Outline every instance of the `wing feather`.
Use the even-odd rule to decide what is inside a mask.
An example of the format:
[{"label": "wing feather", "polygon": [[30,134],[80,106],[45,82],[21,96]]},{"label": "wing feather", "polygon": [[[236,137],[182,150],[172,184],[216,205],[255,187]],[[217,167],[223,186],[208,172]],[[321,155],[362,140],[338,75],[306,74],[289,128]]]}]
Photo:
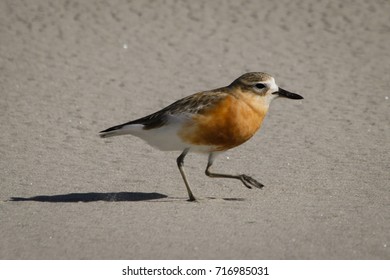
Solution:
[{"label": "wing feather", "polygon": [[100,136],[103,137],[113,136],[117,133],[114,132],[117,131],[128,125],[139,124],[143,125],[143,129],[146,130],[158,128],[166,124],[170,115],[189,114],[187,115],[201,114],[211,107],[216,104],[229,94],[220,89],[215,90],[202,92],[191,95],[181,99],[162,109],[154,113],[138,119],[118,125],[109,128],[100,132]]}]

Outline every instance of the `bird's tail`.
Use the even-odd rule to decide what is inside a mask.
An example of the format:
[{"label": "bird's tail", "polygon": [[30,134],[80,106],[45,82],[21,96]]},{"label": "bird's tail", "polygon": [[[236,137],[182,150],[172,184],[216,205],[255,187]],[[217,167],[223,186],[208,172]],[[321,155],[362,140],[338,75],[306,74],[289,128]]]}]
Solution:
[{"label": "bird's tail", "polygon": [[129,134],[128,130],[124,127],[127,125],[122,124],[120,125],[114,126],[107,129],[99,132],[99,136],[102,138],[106,138],[116,136],[127,134]]}]

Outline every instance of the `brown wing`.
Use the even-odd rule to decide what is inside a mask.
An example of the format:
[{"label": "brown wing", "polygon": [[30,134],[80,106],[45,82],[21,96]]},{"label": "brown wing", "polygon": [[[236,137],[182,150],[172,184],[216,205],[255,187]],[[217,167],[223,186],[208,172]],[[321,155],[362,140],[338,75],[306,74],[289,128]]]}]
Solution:
[{"label": "brown wing", "polygon": [[194,94],[181,99],[162,109],[154,113],[138,119],[129,122],[114,126],[100,132],[103,135],[108,132],[114,131],[120,129],[125,126],[135,124],[140,124],[144,125],[143,129],[147,130],[157,128],[163,126],[167,121],[169,115],[182,114],[200,114],[209,108],[217,103],[229,94],[224,91],[224,88],[219,89],[197,93]]}]

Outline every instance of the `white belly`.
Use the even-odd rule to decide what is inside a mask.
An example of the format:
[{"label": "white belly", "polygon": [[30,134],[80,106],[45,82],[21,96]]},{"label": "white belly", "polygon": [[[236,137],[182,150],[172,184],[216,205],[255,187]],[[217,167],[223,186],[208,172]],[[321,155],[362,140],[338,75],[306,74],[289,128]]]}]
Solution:
[{"label": "white belly", "polygon": [[130,125],[122,128],[123,132],[136,136],[142,139],[150,145],[160,150],[165,151],[182,151],[188,147],[193,152],[207,153],[211,151],[212,147],[208,146],[204,146],[192,145],[183,141],[178,134],[183,124],[186,119],[182,117],[183,118],[171,117],[166,124],[160,127],[151,129],[143,129],[143,125],[139,124]]}]

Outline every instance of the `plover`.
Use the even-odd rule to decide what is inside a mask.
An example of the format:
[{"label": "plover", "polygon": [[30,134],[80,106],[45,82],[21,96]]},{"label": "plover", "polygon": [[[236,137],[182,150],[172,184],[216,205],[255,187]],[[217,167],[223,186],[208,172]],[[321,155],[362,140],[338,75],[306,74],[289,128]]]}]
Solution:
[{"label": "plover", "polygon": [[252,72],[241,75],[228,86],[212,90],[196,93],[181,99],[154,113],[138,119],[108,128],[99,133],[102,138],[129,134],[139,137],[152,146],[164,151],[182,151],[177,160],[177,164],[186,187],[190,201],[195,201],[196,199],[192,192],[183,168],[184,159],[188,152],[208,153],[208,161],[205,173],[208,177],[238,179],[248,188],[262,188],[264,185],[247,175],[243,174],[237,175],[214,173],[210,171],[216,155],[240,145],[248,140],[258,131],[267,112],[271,101],[279,97],[283,97],[291,99],[304,99],[299,95],[285,90],[277,86],[273,77],[268,74],[260,72]]}]

